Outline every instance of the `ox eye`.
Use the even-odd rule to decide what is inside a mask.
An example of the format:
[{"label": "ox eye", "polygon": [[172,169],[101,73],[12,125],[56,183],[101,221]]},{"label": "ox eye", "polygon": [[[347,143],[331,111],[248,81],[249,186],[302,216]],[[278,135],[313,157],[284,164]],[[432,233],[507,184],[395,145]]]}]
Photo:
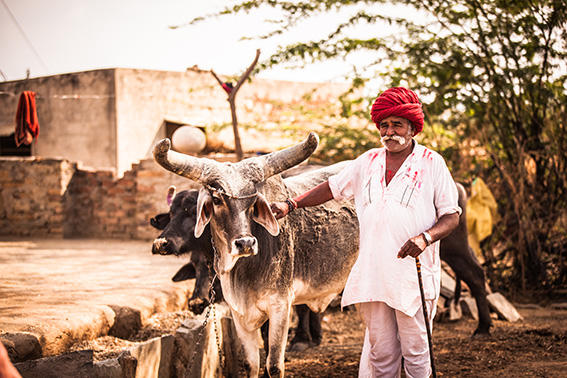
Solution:
[{"label": "ox eye", "polygon": [[213,203],[214,205],[218,205],[222,204],[222,200],[219,197],[213,196]]}]

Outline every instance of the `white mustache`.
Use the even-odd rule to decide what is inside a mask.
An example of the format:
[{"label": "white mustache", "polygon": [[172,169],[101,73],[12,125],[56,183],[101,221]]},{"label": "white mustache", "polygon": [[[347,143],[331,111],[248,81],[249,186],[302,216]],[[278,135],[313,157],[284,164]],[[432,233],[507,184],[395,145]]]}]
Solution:
[{"label": "white mustache", "polygon": [[401,145],[403,145],[406,143],[406,139],[404,137],[396,135],[392,135],[394,136],[387,136],[381,137],[381,141],[383,145],[384,143],[385,142],[391,140],[395,141]]}]

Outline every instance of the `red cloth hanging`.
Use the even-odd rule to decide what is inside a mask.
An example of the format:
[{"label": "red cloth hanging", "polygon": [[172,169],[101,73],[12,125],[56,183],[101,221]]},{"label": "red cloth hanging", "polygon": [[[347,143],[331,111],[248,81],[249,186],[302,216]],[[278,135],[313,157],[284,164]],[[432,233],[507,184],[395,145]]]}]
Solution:
[{"label": "red cloth hanging", "polygon": [[20,96],[16,114],[15,142],[18,147],[22,144],[30,145],[39,134],[39,124],[37,114],[35,96],[36,98],[36,93],[32,91],[23,91]]}]

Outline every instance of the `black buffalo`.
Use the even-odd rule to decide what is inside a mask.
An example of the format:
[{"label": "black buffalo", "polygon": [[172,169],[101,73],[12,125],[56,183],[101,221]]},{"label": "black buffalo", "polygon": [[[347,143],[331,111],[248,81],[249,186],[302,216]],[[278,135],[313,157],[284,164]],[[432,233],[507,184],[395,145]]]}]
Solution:
[{"label": "black buffalo", "polygon": [[[209,227],[207,227],[202,236],[197,239],[194,235],[194,230],[196,219],[196,209],[198,190],[185,190],[176,194],[175,186],[168,189],[167,201],[170,206],[169,212],[156,215],[150,220],[150,224],[157,229],[162,231],[154,241],[152,247],[152,254],[171,255],[188,255],[189,261],[171,278],[175,282],[191,279],[195,279],[195,285],[192,295],[188,300],[188,309],[199,315],[209,304],[209,296],[212,278],[213,250]],[[214,285],[216,303],[222,300],[222,291],[219,281],[215,280]]]}]

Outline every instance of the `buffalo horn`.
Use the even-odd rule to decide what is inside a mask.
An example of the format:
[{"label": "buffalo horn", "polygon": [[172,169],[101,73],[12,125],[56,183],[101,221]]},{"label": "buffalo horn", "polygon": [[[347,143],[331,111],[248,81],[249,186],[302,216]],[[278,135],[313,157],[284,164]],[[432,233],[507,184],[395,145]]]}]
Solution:
[{"label": "buffalo horn", "polygon": [[280,151],[273,152],[267,155],[258,158],[264,161],[262,166],[264,174],[264,180],[270,177],[294,166],[300,163],[309,157],[317,148],[319,141],[318,135],[311,131],[306,139],[306,140],[296,145]]},{"label": "buffalo horn", "polygon": [[167,170],[200,183],[203,183],[202,173],[206,168],[209,161],[208,159],[198,158],[193,156],[180,153],[171,150],[171,144],[170,140],[166,138],[158,142],[153,149],[153,153],[155,161]]}]

